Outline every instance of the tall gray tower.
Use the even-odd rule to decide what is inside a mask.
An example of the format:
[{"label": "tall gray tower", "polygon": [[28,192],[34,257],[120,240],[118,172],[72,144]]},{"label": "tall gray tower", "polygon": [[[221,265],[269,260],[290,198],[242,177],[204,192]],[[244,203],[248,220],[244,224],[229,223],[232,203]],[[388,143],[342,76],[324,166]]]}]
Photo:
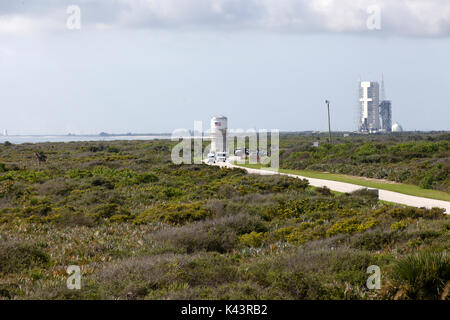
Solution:
[{"label": "tall gray tower", "polygon": [[387,132],[392,132],[392,106],[391,101],[386,99],[385,89],[384,82],[384,77],[382,74],[381,87],[381,100],[379,108],[380,108],[381,128],[382,131]]},{"label": "tall gray tower", "polygon": [[359,128],[359,132],[377,132],[380,128],[379,98],[380,87],[378,82],[369,82],[365,81],[360,83],[360,94],[361,112]]}]

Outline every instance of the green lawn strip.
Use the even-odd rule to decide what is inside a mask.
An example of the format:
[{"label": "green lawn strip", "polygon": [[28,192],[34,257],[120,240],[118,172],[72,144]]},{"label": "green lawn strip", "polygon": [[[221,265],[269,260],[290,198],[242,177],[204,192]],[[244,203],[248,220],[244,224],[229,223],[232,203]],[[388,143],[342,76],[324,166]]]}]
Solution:
[{"label": "green lawn strip", "polygon": [[[360,177],[341,174],[336,174],[302,170],[280,169],[279,172],[283,173],[294,174],[306,177],[313,178],[349,183],[363,186],[396,192],[409,195],[439,200],[450,201],[450,194],[441,191],[421,188],[417,186],[413,185],[398,183],[384,183],[386,182],[367,180]],[[235,164],[237,165],[250,168],[268,170],[269,168],[262,167],[257,164]]]}]

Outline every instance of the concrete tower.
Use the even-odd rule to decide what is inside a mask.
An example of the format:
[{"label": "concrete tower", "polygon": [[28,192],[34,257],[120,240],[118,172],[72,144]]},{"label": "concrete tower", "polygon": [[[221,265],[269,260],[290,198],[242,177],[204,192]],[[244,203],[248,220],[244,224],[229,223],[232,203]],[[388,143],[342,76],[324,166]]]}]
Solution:
[{"label": "concrete tower", "polygon": [[360,132],[375,132],[380,129],[379,102],[379,93],[380,87],[378,82],[369,82],[365,81],[360,83],[360,93],[361,113],[359,129]]},{"label": "concrete tower", "polygon": [[216,116],[211,119],[211,152],[213,153],[222,152],[226,152],[227,144],[227,118],[221,115],[220,116]]}]

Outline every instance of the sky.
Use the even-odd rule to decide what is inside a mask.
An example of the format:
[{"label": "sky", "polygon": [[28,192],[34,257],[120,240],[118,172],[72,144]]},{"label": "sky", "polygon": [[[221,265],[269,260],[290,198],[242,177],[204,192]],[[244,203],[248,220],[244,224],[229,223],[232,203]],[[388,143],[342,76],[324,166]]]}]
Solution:
[{"label": "sky", "polygon": [[103,131],[113,133],[168,133],[179,128],[192,129],[196,120],[201,120],[207,130],[211,116],[222,114],[229,118],[229,127],[236,129],[276,129],[288,131],[328,130],[326,99],[331,101],[332,130],[354,130],[358,103],[357,80],[378,81],[384,73],[387,98],[393,103],[393,120],[399,122],[405,130],[450,130],[450,59],[450,0],[134,0],[18,0],[0,1],[0,129],[7,129],[9,134],[95,134]]}]

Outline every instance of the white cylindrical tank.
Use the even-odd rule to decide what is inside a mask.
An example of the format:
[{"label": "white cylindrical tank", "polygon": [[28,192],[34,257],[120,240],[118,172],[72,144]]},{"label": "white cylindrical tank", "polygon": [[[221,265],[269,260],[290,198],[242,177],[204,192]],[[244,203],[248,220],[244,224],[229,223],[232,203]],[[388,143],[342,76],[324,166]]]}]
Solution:
[{"label": "white cylindrical tank", "polygon": [[402,132],[403,130],[402,126],[397,122],[395,122],[392,126],[392,132]]},{"label": "white cylindrical tank", "polygon": [[228,122],[227,117],[220,115],[221,116],[216,116],[211,119],[211,152],[215,153],[220,152],[226,152],[227,143],[226,142]]}]

